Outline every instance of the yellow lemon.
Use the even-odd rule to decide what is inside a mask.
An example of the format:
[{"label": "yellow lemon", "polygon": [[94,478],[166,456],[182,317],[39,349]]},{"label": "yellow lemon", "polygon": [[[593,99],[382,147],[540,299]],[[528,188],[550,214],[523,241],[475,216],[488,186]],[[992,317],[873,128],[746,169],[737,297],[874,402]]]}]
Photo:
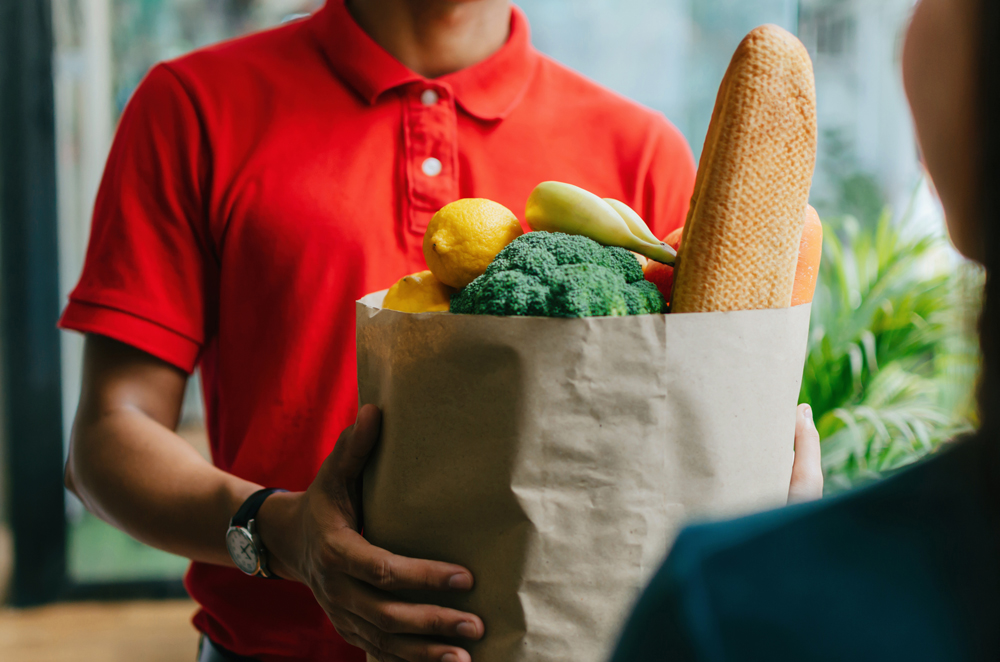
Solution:
[{"label": "yellow lemon", "polygon": [[502,205],[485,199],[470,198],[456,201],[440,209],[432,219],[424,236],[423,251],[429,268],[440,281],[452,287],[462,289],[483,273],[499,252],[524,232],[514,214]]},{"label": "yellow lemon", "polygon": [[409,313],[440,312],[448,312],[450,305],[450,297],[456,291],[442,283],[429,271],[423,271],[403,278],[390,288],[383,302],[383,308]]}]

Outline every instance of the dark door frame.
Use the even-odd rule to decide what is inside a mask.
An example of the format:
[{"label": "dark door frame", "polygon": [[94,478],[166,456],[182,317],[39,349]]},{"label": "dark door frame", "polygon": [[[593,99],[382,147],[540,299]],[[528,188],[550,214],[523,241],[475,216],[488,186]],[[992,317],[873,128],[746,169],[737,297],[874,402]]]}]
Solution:
[{"label": "dark door frame", "polygon": [[54,600],[61,595],[66,572],[64,495],[61,466],[63,457],[59,341],[55,324],[59,310],[54,104],[51,73],[52,35],[48,0],[0,0],[0,129],[0,330],[2,341],[2,390],[4,434],[7,444],[9,513],[15,539],[13,601],[19,606]]},{"label": "dark door frame", "polygon": [[61,306],[59,290],[55,120],[52,75],[53,38],[50,0],[0,0],[0,346],[0,402],[2,406],[2,433],[6,448],[9,515],[14,537],[14,577],[11,600],[15,606],[37,605],[58,600],[90,599],[166,598],[187,596],[180,581],[148,581],[90,584],[73,583],[67,572],[60,339],[56,324]]}]

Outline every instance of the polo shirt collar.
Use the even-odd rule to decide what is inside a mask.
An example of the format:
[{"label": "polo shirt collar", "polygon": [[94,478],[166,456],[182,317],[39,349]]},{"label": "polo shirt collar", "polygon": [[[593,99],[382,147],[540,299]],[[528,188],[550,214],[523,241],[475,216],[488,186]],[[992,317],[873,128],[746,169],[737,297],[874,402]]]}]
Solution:
[{"label": "polo shirt collar", "polygon": [[328,0],[326,4],[312,19],[315,34],[332,67],[339,76],[370,104],[374,104],[384,92],[411,83],[423,82],[429,87],[445,87],[453,94],[457,103],[471,116],[487,121],[503,119],[514,109],[525,93],[533,75],[539,56],[530,43],[530,30],[527,19],[518,7],[512,5],[510,32],[507,42],[495,53],[485,60],[463,70],[434,79],[428,79],[411,70],[392,56],[361,29],[347,10],[344,0]]}]

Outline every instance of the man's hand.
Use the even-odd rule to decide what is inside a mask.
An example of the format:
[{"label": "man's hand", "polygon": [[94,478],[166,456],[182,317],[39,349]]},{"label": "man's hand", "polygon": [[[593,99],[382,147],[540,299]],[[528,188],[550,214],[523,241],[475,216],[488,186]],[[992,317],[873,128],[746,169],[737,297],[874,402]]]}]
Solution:
[{"label": "man's hand", "polygon": [[[223,538],[229,521],[243,502],[262,486],[226,473],[211,465],[175,433],[187,378],[185,372],[133,347],[99,336],[87,335],[82,396],[74,426],[66,472],[66,482],[92,512],[147,544],[202,562],[233,566]],[[470,590],[473,584],[471,572],[459,566],[400,557],[369,545],[359,533],[360,474],[378,435],[381,415],[374,406],[362,409],[354,426],[345,431],[306,493],[275,493],[265,501],[256,518],[273,570],[283,577],[307,583],[341,635],[383,662],[470,662],[469,654],[460,648],[431,642],[419,635],[480,639],[485,629],[479,617],[440,607],[405,603],[391,593],[405,589]]]},{"label": "man's hand", "polygon": [[477,616],[442,607],[406,603],[393,595],[394,591],[412,589],[451,591],[472,589],[473,575],[461,566],[398,556],[369,544],[359,533],[360,475],[378,436],[381,414],[376,407],[368,405],[361,410],[354,426],[344,431],[310,487],[305,493],[272,495],[258,512],[258,525],[273,570],[277,575],[307,584],[339,633],[350,643],[361,648],[381,662],[471,662],[468,652],[455,646],[436,643],[422,636],[480,639],[485,627]]},{"label": "man's hand", "polygon": [[820,438],[814,423],[811,407],[807,404],[803,404],[798,407],[794,447],[794,460],[788,498],[788,504],[809,502],[822,497],[824,482],[821,459]]}]

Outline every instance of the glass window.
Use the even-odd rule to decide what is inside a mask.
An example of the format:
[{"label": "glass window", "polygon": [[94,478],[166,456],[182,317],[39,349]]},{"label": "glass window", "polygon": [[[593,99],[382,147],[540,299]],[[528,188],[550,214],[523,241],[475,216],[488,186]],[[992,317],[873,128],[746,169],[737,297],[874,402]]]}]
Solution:
[{"label": "glass window", "polygon": [[589,0],[582,2],[566,0],[527,0],[520,3],[531,21],[534,43],[545,53],[632,99],[663,112],[687,137],[697,156],[700,152],[720,82],[735,48],[750,30],[763,23],[774,23],[795,31],[798,2],[790,0],[762,0],[751,2],[727,0]]}]

